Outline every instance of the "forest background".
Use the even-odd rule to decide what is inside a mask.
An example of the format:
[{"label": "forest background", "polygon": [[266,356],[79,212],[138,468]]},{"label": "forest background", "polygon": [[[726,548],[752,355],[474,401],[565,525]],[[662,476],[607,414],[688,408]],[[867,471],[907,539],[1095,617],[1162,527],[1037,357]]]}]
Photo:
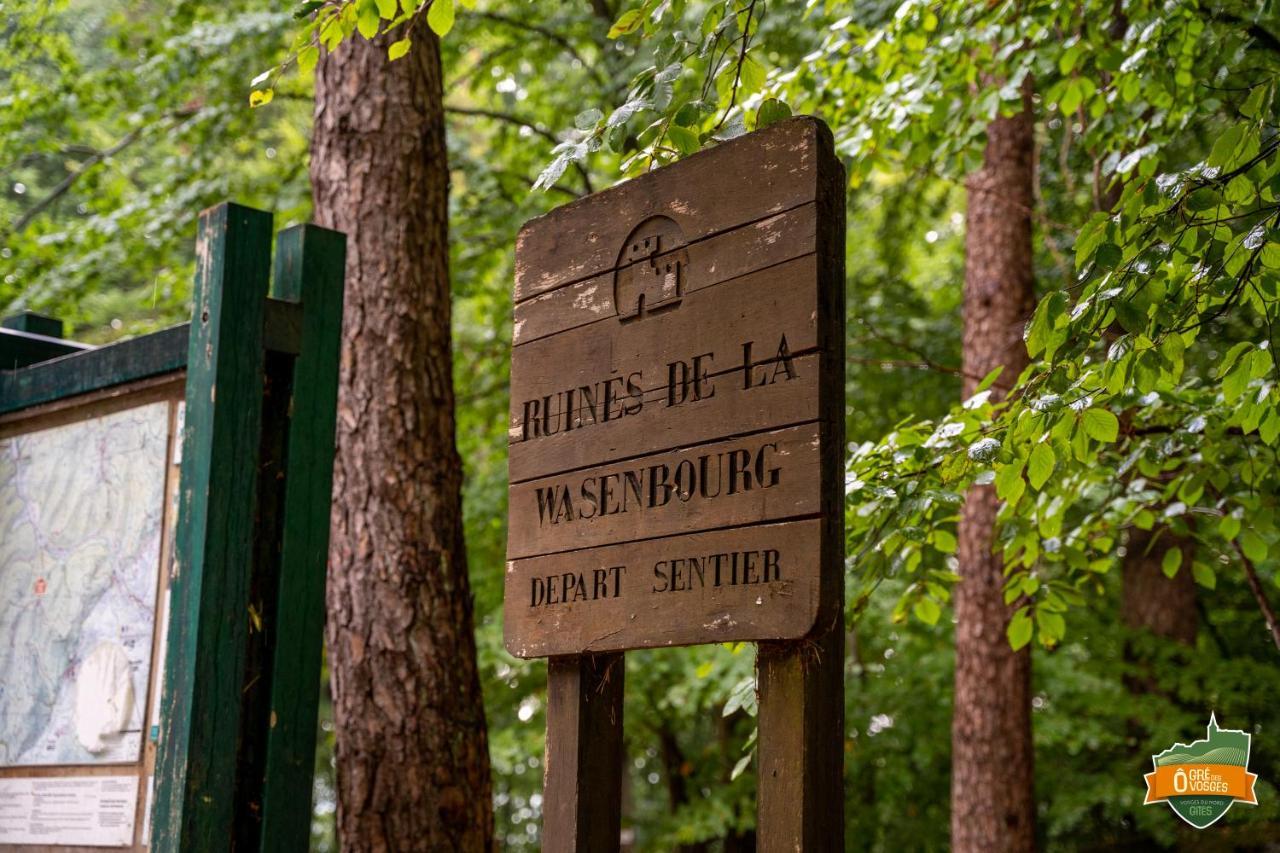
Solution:
[{"label": "forest background", "polygon": [[[449,225],[458,450],[465,466],[464,519],[491,764],[497,839],[513,850],[538,846],[546,666],[509,657],[501,642],[512,252],[519,225],[553,206],[796,111],[817,114],[831,126],[848,171],[848,576],[846,811],[849,849],[937,849],[947,845],[951,798],[955,585],[961,575],[960,497],[971,484],[993,484],[1002,505],[996,527],[1010,607],[1002,639],[1032,658],[1030,707],[1036,840],[1048,849],[1191,845],[1213,850],[1264,845],[1280,828],[1280,639],[1267,603],[1280,595],[1276,450],[1280,421],[1274,330],[1280,263],[1280,169],[1275,106],[1280,30],[1273,2],[963,3],[547,2],[407,5],[397,39],[437,9],[450,172]],[[224,198],[275,211],[277,229],[311,217],[312,76],[326,15],[348,16],[333,44],[391,25],[402,9],[369,0],[284,7],[258,0],[163,3],[144,0],[34,0],[0,5],[0,314],[31,308],[66,319],[75,338],[99,344],[187,319],[197,211]],[[734,850],[750,843],[754,812],[752,647],[741,645],[628,654],[624,826],[635,850]],[[1021,112],[1030,123],[1028,217],[1036,307],[1025,332],[1031,363],[1007,404],[987,386],[1015,379],[965,374],[967,177],[981,169],[989,126]],[[1222,726],[1251,731],[1260,806],[1235,808],[1215,827],[1193,835],[1165,808],[1141,806],[1151,754],[1198,735],[1213,710]],[[333,722],[321,714],[313,848],[334,850]]]}]

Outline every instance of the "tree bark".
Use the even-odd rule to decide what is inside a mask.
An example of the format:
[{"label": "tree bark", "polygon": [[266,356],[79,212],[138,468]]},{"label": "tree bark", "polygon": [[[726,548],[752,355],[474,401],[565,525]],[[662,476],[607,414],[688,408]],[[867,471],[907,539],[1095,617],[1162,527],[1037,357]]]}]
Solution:
[{"label": "tree bark", "polygon": [[[1005,634],[1012,609],[1003,602],[1004,566],[993,540],[999,502],[992,486],[976,486],[967,494],[958,529],[959,584],[955,594],[956,658],[952,764],[951,839],[955,851],[1029,851],[1035,849],[1033,757],[1030,694],[1031,659],[1029,647],[1013,652]],[[1001,364],[1005,369],[994,387],[997,394],[1006,393],[1028,361],[1021,334],[1034,306],[1031,215],[1033,200],[1033,124],[1028,101],[1023,113],[1011,118],[1000,117],[990,123],[983,167],[969,177],[963,336],[964,394],[971,395],[979,379]]]},{"label": "tree bark", "polygon": [[344,851],[424,850],[481,851],[493,849],[491,782],[461,515],[462,465],[456,449],[451,353],[447,223],[448,171],[438,41],[421,26],[406,57],[390,63],[387,38],[348,40],[318,66],[311,173],[317,221],[349,235],[328,593],[327,635],[337,736],[338,836]]},{"label": "tree bark", "polygon": [[[1166,530],[1152,546],[1155,532],[1134,527],[1130,531],[1122,569],[1123,603],[1123,621],[1130,628],[1147,630],[1162,638],[1190,646],[1195,642],[1198,624],[1195,587],[1191,567],[1195,544]],[[1183,555],[1181,566],[1173,578],[1168,578],[1161,567],[1164,554],[1170,548],[1179,548]]]}]

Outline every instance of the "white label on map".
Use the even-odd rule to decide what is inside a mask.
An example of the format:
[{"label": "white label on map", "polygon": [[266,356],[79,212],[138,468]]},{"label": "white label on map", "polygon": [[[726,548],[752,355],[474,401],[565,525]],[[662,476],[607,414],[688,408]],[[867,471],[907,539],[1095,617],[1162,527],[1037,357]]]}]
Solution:
[{"label": "white label on map", "polygon": [[0,778],[0,844],[78,845],[107,847],[132,845],[138,790],[138,778],[131,776],[79,776],[81,777]]}]

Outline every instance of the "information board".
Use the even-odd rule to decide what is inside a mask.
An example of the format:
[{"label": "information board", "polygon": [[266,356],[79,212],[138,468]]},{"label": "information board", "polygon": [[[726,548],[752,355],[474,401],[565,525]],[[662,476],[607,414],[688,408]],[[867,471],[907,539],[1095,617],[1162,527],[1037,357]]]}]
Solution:
[{"label": "information board", "polygon": [[797,117],[563,207],[527,224],[517,239],[509,444],[509,529],[504,630],[509,651],[523,658],[709,642],[799,639],[813,631],[821,612],[837,609],[841,511],[840,465],[843,401],[842,181],[827,129],[815,120]]},{"label": "information board", "polygon": [[155,759],[153,731],[158,719],[160,606],[168,574],[160,570],[170,551],[176,477],[175,436],[182,384],[178,376],[0,417],[0,670],[6,674],[0,684],[0,846],[145,848],[146,806]]}]

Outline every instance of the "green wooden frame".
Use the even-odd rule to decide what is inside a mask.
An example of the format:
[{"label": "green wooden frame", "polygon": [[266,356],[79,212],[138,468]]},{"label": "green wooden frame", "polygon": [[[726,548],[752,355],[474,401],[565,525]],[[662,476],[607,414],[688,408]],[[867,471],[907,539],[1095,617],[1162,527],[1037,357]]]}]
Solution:
[{"label": "green wooden frame", "polygon": [[280,232],[271,296],[271,214],[226,202],[200,214],[192,323],[117,344],[92,349],[27,331],[23,320],[0,332],[0,352],[20,354],[0,369],[0,415],[186,370],[185,416],[156,766],[150,847],[156,851],[301,850],[308,845],[319,688],[345,259],[345,236],[311,224]]}]

